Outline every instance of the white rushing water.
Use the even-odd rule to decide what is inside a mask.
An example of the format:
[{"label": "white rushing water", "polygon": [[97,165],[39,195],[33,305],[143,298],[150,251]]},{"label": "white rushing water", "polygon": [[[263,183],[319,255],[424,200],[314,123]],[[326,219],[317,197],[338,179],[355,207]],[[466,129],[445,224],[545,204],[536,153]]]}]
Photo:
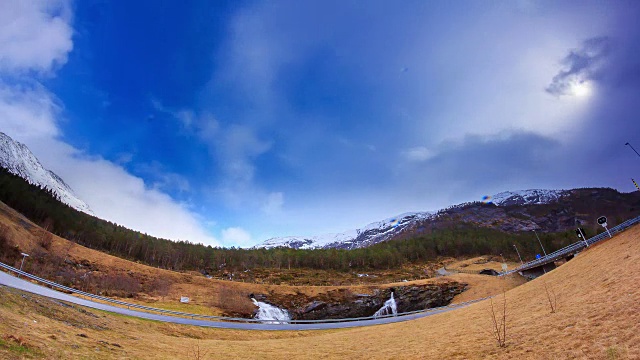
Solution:
[{"label": "white rushing water", "polygon": [[291,319],[287,311],[266,303],[255,300],[257,299],[252,298],[253,303],[259,308],[257,313],[255,319],[261,320],[265,320],[264,323],[271,324],[284,324],[288,323]]},{"label": "white rushing water", "polygon": [[387,315],[391,315],[396,316],[397,314],[397,306],[394,298],[394,294],[392,291],[391,294],[390,299],[385,302],[382,308],[381,308],[373,315],[375,319],[376,318]]}]

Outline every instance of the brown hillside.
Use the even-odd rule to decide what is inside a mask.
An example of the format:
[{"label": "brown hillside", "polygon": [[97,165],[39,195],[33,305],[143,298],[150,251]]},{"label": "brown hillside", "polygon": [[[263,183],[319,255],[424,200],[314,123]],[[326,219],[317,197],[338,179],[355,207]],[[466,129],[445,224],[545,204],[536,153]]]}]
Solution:
[{"label": "brown hillside", "polygon": [[[388,359],[392,358],[425,359],[634,359],[640,358],[640,240],[640,226],[636,226],[606,242],[585,251],[562,267],[524,285],[506,292],[508,312],[506,348],[499,348],[490,334],[489,302],[485,301],[463,309],[418,320],[388,325],[336,331],[282,332],[233,331],[169,325],[57,305],[47,300],[1,288],[0,325],[0,354],[7,358],[24,356],[58,358],[197,358],[193,352],[199,349],[202,358],[285,359]],[[552,315],[544,289],[545,285],[558,295],[558,311]],[[38,302],[25,301],[35,297]]]},{"label": "brown hillside", "polygon": [[[32,255],[25,263],[25,270],[61,283],[68,278],[73,278],[73,286],[82,290],[92,291],[83,287],[82,275],[98,277],[111,277],[115,283],[131,282],[133,286],[140,285],[135,297],[126,299],[126,301],[167,309],[212,315],[233,315],[249,317],[253,312],[255,307],[249,298],[249,294],[266,294],[269,300],[277,304],[294,296],[305,299],[337,294],[364,293],[372,294],[376,289],[383,289],[391,287],[459,281],[468,284],[468,290],[454,299],[454,303],[470,300],[470,296],[480,295],[485,296],[499,292],[498,288],[502,283],[497,278],[478,275],[460,275],[407,282],[370,285],[336,286],[302,286],[268,285],[209,279],[196,272],[182,273],[152,267],[113,256],[80,245],[54,235],[48,251],[39,244],[44,230],[14,210],[0,202],[0,226],[6,227],[13,242],[23,251]],[[520,285],[524,280],[513,278],[508,281],[508,289]],[[189,304],[179,304],[180,296],[188,296],[191,300]],[[60,273],[60,269],[65,269],[65,279],[54,275]],[[19,266],[19,259],[10,265]],[[40,262],[33,260],[38,257],[42,258]],[[106,296],[117,297],[108,292]]]}]

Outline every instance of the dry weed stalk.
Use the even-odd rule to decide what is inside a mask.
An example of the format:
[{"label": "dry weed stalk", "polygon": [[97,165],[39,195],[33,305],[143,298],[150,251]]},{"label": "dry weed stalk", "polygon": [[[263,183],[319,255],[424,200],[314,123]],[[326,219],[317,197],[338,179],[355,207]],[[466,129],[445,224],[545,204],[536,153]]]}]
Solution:
[{"label": "dry weed stalk", "polygon": [[199,360],[204,358],[207,354],[207,352],[203,350],[201,350],[200,346],[200,342],[198,341],[194,347],[193,345],[193,347],[189,353],[190,357],[191,357],[196,360]]},{"label": "dry weed stalk", "polygon": [[506,294],[503,290],[502,299],[502,303],[500,307],[499,304],[494,303],[493,298],[490,298],[490,307],[489,311],[491,319],[492,330],[491,332],[497,343],[499,347],[506,347],[506,343],[507,325],[506,326],[507,318],[507,303]]},{"label": "dry weed stalk", "polygon": [[543,282],[544,287],[549,304],[550,305],[551,313],[555,313],[558,309],[557,304],[557,296],[553,288],[554,287],[549,287],[546,282]]}]

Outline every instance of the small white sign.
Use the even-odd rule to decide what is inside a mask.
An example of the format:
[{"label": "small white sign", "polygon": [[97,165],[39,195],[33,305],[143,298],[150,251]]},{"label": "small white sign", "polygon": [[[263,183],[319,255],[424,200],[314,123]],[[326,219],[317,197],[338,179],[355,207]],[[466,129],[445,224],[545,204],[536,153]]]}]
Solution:
[{"label": "small white sign", "polygon": [[502,263],[502,271],[505,272],[508,270],[508,265],[506,263]]},{"label": "small white sign", "polygon": [[191,298],[187,297],[181,296],[180,301],[182,303],[189,303],[190,299]]}]

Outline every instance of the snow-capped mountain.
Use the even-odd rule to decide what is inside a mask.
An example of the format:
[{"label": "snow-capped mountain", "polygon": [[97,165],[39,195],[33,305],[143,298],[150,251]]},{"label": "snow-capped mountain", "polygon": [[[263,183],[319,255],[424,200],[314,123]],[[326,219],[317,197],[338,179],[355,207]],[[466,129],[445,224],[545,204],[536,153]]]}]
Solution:
[{"label": "snow-capped mountain", "polygon": [[521,205],[542,204],[546,204],[559,201],[558,200],[563,196],[570,192],[567,190],[549,190],[532,189],[526,190],[512,192],[510,191],[502,192],[491,197],[490,197],[489,201],[496,205],[501,206]]},{"label": "snow-capped mountain", "polygon": [[296,249],[305,249],[328,248],[350,249],[366,247],[389,239],[400,234],[412,224],[416,222],[426,220],[434,216],[434,214],[429,212],[416,212],[412,213],[406,213],[380,221],[372,223],[360,229],[346,231],[341,233],[307,237],[299,236],[278,237],[269,239],[255,246],[257,248],[263,248],[288,247]]},{"label": "snow-capped mountain", "polygon": [[44,168],[27,146],[14,140],[6,134],[0,132],[0,166],[6,169],[13,174],[21,177],[30,183],[36,185],[46,188],[52,191],[59,200],[73,208],[91,215],[94,215],[88,205],[74,194],[73,190],[57,175],[51,171]]},{"label": "snow-capped mountain", "polygon": [[[255,248],[263,248],[288,247],[296,249],[307,249],[328,248],[349,249],[366,247],[384,241],[403,237],[412,233],[423,231],[426,222],[446,221],[446,219],[454,219],[466,221],[472,218],[477,221],[478,217],[475,207],[479,203],[464,203],[434,212],[424,212],[406,213],[377,222],[372,223],[360,229],[346,231],[341,233],[315,236],[292,236],[271,238],[255,246]],[[548,204],[556,202],[564,196],[570,194],[570,190],[550,190],[532,189],[528,190],[502,192],[493,196],[487,197],[484,202],[495,205],[494,209],[510,206],[518,206]],[[513,224],[513,228],[529,229],[537,229],[538,227],[534,222],[530,221],[526,224],[520,224],[523,220],[516,220],[517,224]],[[487,211],[485,222],[492,223],[496,215]],[[461,212],[469,212],[469,216],[460,217]],[[503,215],[502,209],[499,213]]]}]

